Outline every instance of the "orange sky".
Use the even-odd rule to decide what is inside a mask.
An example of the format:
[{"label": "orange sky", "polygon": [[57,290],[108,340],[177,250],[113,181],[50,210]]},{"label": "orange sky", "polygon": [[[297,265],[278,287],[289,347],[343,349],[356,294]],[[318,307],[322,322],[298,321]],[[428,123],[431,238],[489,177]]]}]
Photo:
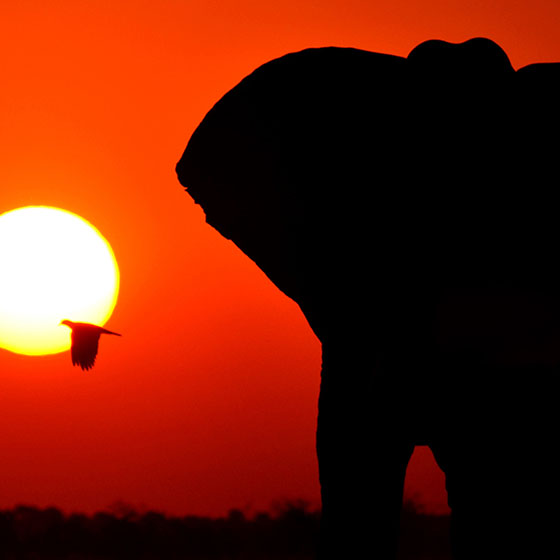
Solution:
[{"label": "orange sky", "polygon": [[[119,500],[172,513],[222,514],[232,507],[267,508],[275,499],[304,498],[319,504],[314,438],[321,349],[296,305],[281,294],[243,254],[204,223],[203,213],[180,188],[173,170],[193,130],[215,101],[250,71],[273,57],[312,46],[348,46],[406,56],[417,43],[432,37],[458,42],[477,35],[492,38],[506,50],[515,68],[537,61],[560,61],[560,3],[556,0],[387,1],[363,0],[290,0],[279,3],[250,0],[49,0],[3,2],[0,23],[1,77],[0,212],[31,204],[56,206],[75,212],[93,223],[111,243],[121,268],[121,291],[118,305],[107,327],[123,333],[122,340],[102,340],[97,366],[88,374],[71,366],[69,353],[33,358],[0,351],[0,509],[23,503],[91,512]],[[417,494],[428,509],[444,509],[443,482],[427,450],[418,451],[408,475],[407,495]]]}]

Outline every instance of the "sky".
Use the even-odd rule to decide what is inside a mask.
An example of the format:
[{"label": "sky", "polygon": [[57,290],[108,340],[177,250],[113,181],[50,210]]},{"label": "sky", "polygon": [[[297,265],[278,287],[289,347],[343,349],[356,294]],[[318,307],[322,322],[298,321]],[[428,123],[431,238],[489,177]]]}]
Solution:
[{"label": "sky", "polygon": [[[248,73],[268,60],[309,47],[341,46],[405,56],[420,42],[433,38],[456,42],[483,35],[497,42],[507,53],[515,69],[534,62],[560,61],[560,4],[555,0],[424,0],[286,0],[282,2],[245,0],[91,0],[3,1],[0,20],[0,213],[26,205],[46,205],[66,209],[88,219],[111,243],[121,271],[119,300],[107,327],[123,334],[121,339],[102,340],[97,365],[88,373],[72,367],[69,352],[32,358],[0,349],[0,510],[22,503],[91,513],[119,502],[172,514],[223,515],[231,508],[264,509],[279,501],[301,499],[320,504],[314,441],[320,368],[320,346],[296,304],[283,295],[248,258],[204,222],[204,214],[179,185],[173,169],[193,131],[213,104]],[[428,511],[446,512],[443,478],[427,448],[418,448],[409,467],[405,493]]]}]

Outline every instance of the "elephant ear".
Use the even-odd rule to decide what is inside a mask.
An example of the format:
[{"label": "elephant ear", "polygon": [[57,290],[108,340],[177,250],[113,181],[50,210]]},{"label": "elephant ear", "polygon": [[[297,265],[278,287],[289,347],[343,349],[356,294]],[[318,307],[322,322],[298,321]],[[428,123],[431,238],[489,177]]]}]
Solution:
[{"label": "elephant ear", "polygon": [[402,109],[406,94],[404,58],[352,49],[322,48],[293,53],[263,65],[232,89],[211,109],[192,136],[177,167],[178,179],[205,212],[207,222],[240,247],[269,277],[279,288],[307,309],[320,306],[319,302],[346,286],[348,255],[359,255],[352,266],[364,273],[372,266],[361,258],[370,250],[370,238],[384,213],[379,202],[398,167],[395,149],[402,129]]},{"label": "elephant ear", "polygon": [[534,176],[537,180],[531,181],[532,187],[546,186],[547,189],[556,188],[558,174],[556,162],[560,148],[560,63],[539,63],[526,66],[517,70],[518,88],[518,107],[524,110],[517,110],[514,118],[518,120],[525,150],[524,156],[516,162],[524,168],[529,181],[529,176]]}]

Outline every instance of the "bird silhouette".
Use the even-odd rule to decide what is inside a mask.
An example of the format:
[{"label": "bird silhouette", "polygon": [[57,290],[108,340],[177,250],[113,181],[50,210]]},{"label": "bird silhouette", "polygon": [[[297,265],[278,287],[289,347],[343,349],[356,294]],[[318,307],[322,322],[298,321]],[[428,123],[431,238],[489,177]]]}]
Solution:
[{"label": "bird silhouette", "polygon": [[71,352],[72,361],[73,365],[78,365],[84,370],[88,370],[93,367],[97,355],[99,339],[101,334],[107,334],[121,336],[120,334],[108,330],[102,327],[92,324],[80,322],[75,322],[65,319],[59,324],[67,326],[72,329],[71,341],[72,339]]}]

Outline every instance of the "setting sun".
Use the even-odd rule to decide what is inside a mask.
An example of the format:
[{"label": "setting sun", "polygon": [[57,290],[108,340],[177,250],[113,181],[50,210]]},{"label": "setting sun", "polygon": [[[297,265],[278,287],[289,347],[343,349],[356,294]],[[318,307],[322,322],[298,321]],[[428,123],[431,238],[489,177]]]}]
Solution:
[{"label": "setting sun", "polygon": [[20,354],[37,355],[58,353],[70,349],[70,334],[68,329],[60,324],[61,320],[68,319],[102,325],[108,320],[116,304],[119,285],[119,270],[114,254],[108,242],[94,226],[76,214],[57,208],[42,206],[31,206],[16,209],[0,215],[0,338],[0,347]]}]

